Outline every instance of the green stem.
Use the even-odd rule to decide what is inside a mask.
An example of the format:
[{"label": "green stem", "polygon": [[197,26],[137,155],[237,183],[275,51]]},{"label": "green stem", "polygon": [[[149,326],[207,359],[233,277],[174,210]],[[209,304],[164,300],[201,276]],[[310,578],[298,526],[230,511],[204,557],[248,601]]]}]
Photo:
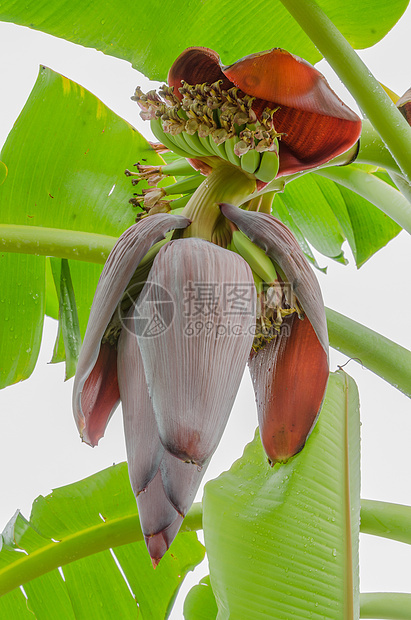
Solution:
[{"label": "green stem", "polygon": [[[82,530],[66,537],[59,542],[51,542],[26,555],[21,553],[15,553],[16,561],[8,564],[0,569],[0,596],[29,581],[61,566],[107,549],[143,540],[138,513],[102,522],[93,527]],[[194,531],[202,528],[202,503],[195,503],[192,507],[185,518],[180,531]]]},{"label": "green stem", "polygon": [[314,0],[281,0],[281,2],[299,24],[326,59],[356,100],[365,115],[369,119],[388,147],[404,175],[411,181],[411,159],[409,155],[409,146],[411,142],[411,128],[375,78],[347,41]]},{"label": "green stem", "polygon": [[79,231],[32,226],[0,224],[0,251],[8,252],[52,256],[95,263],[104,264],[117,239],[116,237]]},{"label": "green stem", "polygon": [[359,362],[411,398],[411,352],[403,347],[368,328],[331,309],[326,308],[326,312],[330,344],[334,348]]},{"label": "green stem", "polygon": [[[239,207],[254,192],[256,185],[256,180],[237,167],[230,164],[221,163],[205,179],[185,207],[182,214],[193,222],[184,232],[184,236],[199,237],[214,242],[217,234],[222,241],[226,235],[224,229],[225,223],[220,211],[218,204],[224,201]],[[218,244],[224,245],[224,242]]]},{"label": "green stem", "polygon": [[376,593],[361,593],[360,598],[360,618],[367,619],[405,620],[411,620],[411,594],[405,593],[378,592]]},{"label": "green stem", "polygon": [[159,167],[162,174],[170,176],[188,176],[193,175],[195,171],[187,159],[183,158],[175,160],[169,164],[164,165]]},{"label": "green stem", "polygon": [[404,196],[408,201],[411,205],[411,184],[405,179],[400,175],[394,172],[389,171],[389,175],[398,188],[398,189]]},{"label": "green stem", "polygon": [[204,176],[199,173],[190,176],[184,179],[178,181],[173,184],[166,186],[162,188],[166,195],[182,194],[196,190],[201,184],[204,180]]},{"label": "green stem", "polygon": [[391,539],[404,543],[411,544],[411,506],[371,500],[363,500],[361,502],[361,532],[364,533]]},{"label": "green stem", "polygon": [[372,125],[369,120],[363,120],[361,134],[359,142],[359,151],[355,161],[359,163],[363,163],[375,165],[397,173],[401,173],[400,169],[381,138]]},{"label": "green stem", "polygon": [[271,214],[272,209],[272,205],[276,192],[274,191],[264,193],[260,193],[256,196],[247,202],[245,206],[250,211],[260,212],[264,213]]},{"label": "green stem", "polygon": [[351,166],[345,167],[334,167],[318,170],[314,173],[331,180],[358,194],[370,202],[395,221],[411,235],[411,205],[401,192],[387,183],[377,177],[362,170]]}]

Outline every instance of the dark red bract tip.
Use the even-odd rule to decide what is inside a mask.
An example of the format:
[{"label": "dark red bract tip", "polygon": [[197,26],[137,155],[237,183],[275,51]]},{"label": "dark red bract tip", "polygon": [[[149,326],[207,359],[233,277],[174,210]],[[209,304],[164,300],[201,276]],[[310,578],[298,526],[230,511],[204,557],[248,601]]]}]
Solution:
[{"label": "dark red bract tip", "polygon": [[178,89],[180,88],[182,80],[192,85],[206,83],[212,83],[222,79],[224,88],[229,88],[233,85],[224,75],[220,67],[220,59],[218,54],[209,48],[197,47],[186,48],[173,64],[168,75],[168,85],[174,87],[174,93],[181,99],[182,97]]}]

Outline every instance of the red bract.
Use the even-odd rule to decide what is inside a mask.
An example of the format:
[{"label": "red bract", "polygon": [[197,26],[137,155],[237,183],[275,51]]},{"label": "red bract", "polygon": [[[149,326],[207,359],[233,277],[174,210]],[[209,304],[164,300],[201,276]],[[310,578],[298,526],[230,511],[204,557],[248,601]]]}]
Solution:
[{"label": "red bract", "polygon": [[280,146],[280,167],[278,176],[316,167],[327,162],[351,148],[358,139],[361,131],[361,120],[351,109],[342,102],[329,86],[323,75],[304,60],[282,49],[277,48],[248,56],[229,66],[223,66],[217,53],[207,48],[192,47],[185,50],[176,60],[170,70],[168,78],[169,85],[174,87],[174,93],[181,98],[179,89],[182,80],[190,84],[213,83],[221,79],[223,90],[237,87],[246,95],[255,97],[252,107],[259,119],[266,107],[274,111],[273,120],[276,132],[281,133]]},{"label": "red bract", "polygon": [[407,120],[410,125],[411,123],[411,87],[402,96],[397,102],[397,106],[400,111]]},{"label": "red bract", "polygon": [[[253,342],[256,306],[256,293],[251,269],[241,256],[199,238],[178,239],[165,244],[155,257],[146,282],[140,286],[133,275],[151,246],[162,238],[168,230],[188,227],[191,221],[181,216],[157,214],[145,219],[122,234],[110,255],[98,284],[78,364],[73,393],[73,409],[77,425],[84,440],[91,445],[96,445],[121,397],[130,479],[137,501],[141,525],[149,552],[155,567],[170,545],[192,503],[210,459],[219,442],[227,422]],[[191,294],[196,285],[204,292],[212,314],[205,320]],[[229,291],[241,287],[247,293],[244,305],[238,311],[230,305]],[[236,331],[229,331],[233,322]]]},{"label": "red bract", "polygon": [[[278,335],[261,341],[257,326],[256,288],[250,267],[240,255],[198,238],[182,238],[165,243],[155,257],[145,282],[139,283],[136,270],[149,249],[169,230],[187,228],[191,221],[181,216],[158,214],[146,218],[126,231],[117,242],[103,270],[95,296],[74,382],[73,407],[76,421],[83,439],[92,446],[97,444],[121,397],[130,479],[138,506],[141,525],[154,567],[169,547],[193,501],[204,473],[223,433],[248,359],[255,390],[262,443],[271,463],[286,461],[301,450],[315,422],[323,399],[328,377],[328,342],[324,308],[318,283],[294,237],[284,225],[270,215],[245,211],[225,203],[221,208],[223,215],[265,251],[281,275],[281,282],[290,285],[290,298],[278,302],[276,313],[284,313]],[[206,304],[210,313],[205,319],[200,304]],[[200,286],[201,298],[192,297],[196,286]],[[252,348],[256,339],[260,343],[257,352]]]},{"label": "red bract", "polygon": [[249,363],[256,396],[261,439],[265,450],[272,464],[286,461],[301,450],[316,421],[323,400],[328,379],[328,335],[323,301],[320,288],[315,276],[294,236],[280,221],[268,214],[249,212],[226,204],[221,206],[221,212],[254,242],[263,249],[281,271],[286,282],[290,285],[306,316],[301,319],[294,313],[284,318],[282,328],[278,336],[257,352],[252,352]]}]

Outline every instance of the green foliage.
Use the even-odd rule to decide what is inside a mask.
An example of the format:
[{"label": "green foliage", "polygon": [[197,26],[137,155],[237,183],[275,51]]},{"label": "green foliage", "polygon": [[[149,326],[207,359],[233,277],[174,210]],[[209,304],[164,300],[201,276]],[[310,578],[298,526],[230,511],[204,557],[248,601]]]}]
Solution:
[{"label": "green foliage", "polygon": [[303,176],[286,185],[284,192],[275,196],[273,207],[273,214],[283,221],[295,234],[310,259],[314,261],[309,249],[307,250],[307,241],[319,252],[342,263],[346,262],[342,250],[342,244],[347,240],[353,253],[357,266],[363,265],[371,256],[385,245],[400,232],[401,227],[372,204],[357,194],[318,174],[311,173]]},{"label": "green foliage", "polygon": [[331,346],[362,364],[390,383],[411,398],[411,351],[368,328],[327,307],[326,312],[328,328]]},{"label": "green foliage", "polygon": [[[128,202],[132,194],[132,185],[123,172],[139,158],[153,164],[162,162],[161,158],[153,152],[144,138],[133,128],[82,87],[43,66],[32,92],[0,155],[8,169],[8,176],[0,188],[1,222],[5,224],[16,224],[92,232],[117,237],[135,221],[135,210]],[[0,302],[4,319],[0,324],[0,386],[3,387],[29,377],[36,363],[41,340],[43,317],[45,312],[46,262],[45,257],[25,254],[4,254],[0,254]],[[74,289],[81,335],[84,335],[94,292],[102,266],[69,260],[70,271]]]},{"label": "green foliage", "polygon": [[192,588],[185,599],[184,606],[184,616],[185,620],[213,620],[217,617],[218,609],[214,594],[210,582],[210,576],[208,575],[200,581],[200,583]]},{"label": "green foliage", "polygon": [[[282,47],[312,62],[318,61],[321,56],[310,40],[278,0],[272,0],[269,5],[261,0],[248,0],[242,3],[240,12],[236,0],[230,0],[222,3],[218,0],[194,0],[176,5],[172,0],[154,0],[144,7],[130,0],[92,0],[86,4],[81,0],[54,0],[51,6],[49,3],[24,5],[16,0],[3,0],[0,5],[0,19],[31,27],[85,46],[93,47],[106,53],[129,61],[137,68],[152,79],[165,80],[169,68],[176,57],[187,47],[194,45],[209,47],[218,51],[224,63],[229,64],[248,54],[275,47]],[[345,0],[343,9],[340,0],[321,0],[320,5],[353,46],[359,48],[371,46],[381,39],[392,27],[400,17],[408,4],[407,0],[392,0],[389,4],[384,0]],[[258,32],[258,36],[253,36],[251,32]]]},{"label": "green foliage", "polygon": [[1,186],[4,182],[7,176],[8,171],[6,165],[2,162],[0,160],[0,184]]},{"label": "green foliage", "polygon": [[[184,605],[185,620],[209,620],[229,618],[358,619],[360,615],[358,577],[359,494],[359,427],[358,394],[355,384],[343,371],[331,375],[322,414],[303,451],[286,464],[269,468],[258,437],[246,447],[243,457],[206,488],[204,525],[211,574],[191,590]],[[191,529],[201,528],[201,511],[191,511],[171,548],[154,573],[146,551],[125,463],[36,499],[29,522],[17,511],[0,538],[0,618],[64,618],[167,618],[183,578],[204,558],[204,549]],[[42,66],[35,86],[0,155],[0,185],[1,225],[103,234],[108,245],[135,221],[136,210],[129,203],[133,188],[122,172],[138,160],[155,165],[163,162],[137,131],[81,86]],[[0,20],[25,25],[129,61],[152,78],[165,79],[170,65],[186,46],[203,45],[216,49],[226,64],[263,49],[280,46],[313,62],[320,59],[319,47],[331,61],[334,53],[361,88],[360,67],[348,64],[335,41],[330,45],[321,29],[309,40],[311,14],[299,2],[248,0],[240,6],[233,0],[193,0],[179,4],[155,0],[145,7],[132,2],[63,0],[26,6],[14,0],[0,1]],[[90,237],[90,262],[31,254],[16,243],[15,252],[0,254],[0,388],[29,377],[38,358],[44,313],[61,320],[52,362],[66,361],[66,378],[73,375],[101,265],[94,264]],[[312,264],[318,266],[311,247],[344,264],[342,245],[347,239],[358,268],[389,241],[410,221],[410,208],[386,173],[353,165],[340,169],[333,168],[293,179],[274,200],[273,212],[293,231]],[[350,354],[410,397],[410,351],[329,309],[327,315],[331,346]],[[320,8],[356,49],[373,45],[387,33],[408,5],[408,0],[344,0],[307,0],[306,7]],[[364,500],[362,510],[362,531],[410,543],[409,507]],[[410,594],[362,594],[361,617],[410,618]],[[378,94],[370,93],[371,104],[385,121],[384,107],[379,107]],[[305,33],[285,8],[287,4],[305,29]],[[99,264],[106,255],[100,251]]]},{"label": "green foliage", "polygon": [[61,361],[61,351],[65,350],[66,368],[66,380],[74,376],[81,345],[81,338],[75,297],[69,265],[67,259],[57,259],[51,258],[51,266],[57,293],[59,297],[59,327],[55,349],[55,355],[53,355],[53,361]]},{"label": "green foliage", "polygon": [[[387,175],[373,174],[354,164],[346,167],[331,167],[317,172],[316,174],[336,182],[343,196],[348,196],[350,200],[346,200],[349,211],[353,211],[352,219],[356,224],[356,228],[364,229],[371,224],[367,207],[371,203],[376,206],[378,210],[372,209],[375,213],[373,219],[377,216],[377,221],[365,237],[367,244],[364,249],[369,253],[375,245],[375,236],[378,241],[384,228],[388,231],[387,222],[384,222],[384,215],[391,215],[393,219],[388,222],[393,231],[401,227],[411,234],[411,209],[409,201],[396,187],[391,185],[391,179],[387,179]],[[356,244],[354,242],[354,251],[357,251]],[[394,222],[398,223],[396,228]],[[369,257],[368,253],[365,260]]]},{"label": "green foliage", "polygon": [[340,371],[331,375],[321,415],[302,452],[287,463],[270,468],[258,437],[246,447],[243,457],[232,465],[231,469],[206,485],[204,497],[204,535],[210,567],[211,584],[219,607],[219,618],[285,619],[328,618],[359,618],[358,550],[360,495],[359,404],[357,387],[348,375]]},{"label": "green foliage", "polygon": [[[27,607],[34,612],[36,618],[91,618],[98,608],[100,618],[139,618],[143,619],[164,618],[187,572],[193,569],[204,558],[204,548],[198,541],[195,532],[183,532],[178,535],[170,550],[157,569],[153,570],[142,535],[135,502],[129,483],[127,465],[123,463],[112,467],[81,481],[55,490],[47,497],[38,497],[34,503],[29,522],[18,511],[1,536],[0,569],[0,614],[2,618],[20,618],[19,612],[25,605],[23,593],[16,586],[23,584],[28,598]],[[64,581],[57,567],[63,567]],[[118,564],[125,575],[125,580],[119,570]]]}]

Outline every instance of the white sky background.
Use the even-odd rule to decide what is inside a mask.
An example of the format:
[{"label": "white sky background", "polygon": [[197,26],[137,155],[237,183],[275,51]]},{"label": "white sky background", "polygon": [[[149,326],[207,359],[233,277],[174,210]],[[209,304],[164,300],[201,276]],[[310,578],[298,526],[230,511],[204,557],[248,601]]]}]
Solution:
[{"label": "white sky background", "polygon": [[[120,410],[115,414],[99,447],[93,450],[80,442],[71,411],[72,380],[64,384],[64,365],[49,365],[56,331],[56,322],[46,318],[43,347],[36,370],[30,379],[0,392],[0,467],[2,472],[0,504],[0,531],[18,507],[29,518],[32,501],[40,494],[46,495],[54,488],[83,478],[125,458],[125,448]],[[129,99],[137,84],[146,89],[149,83],[125,62],[38,32],[0,22],[0,145],[6,139],[35,82],[40,64],[44,64],[86,87],[117,113],[148,135],[147,125],[140,121],[136,104]],[[321,266],[328,265],[328,275],[318,274],[326,304],[411,349],[410,311],[411,305],[410,279],[411,243],[404,231],[357,271],[349,250],[344,248],[351,265],[344,267],[317,254]],[[362,427],[362,497],[411,505],[411,409],[409,399],[354,361],[344,369],[356,379],[360,391]],[[363,535],[361,539],[361,591],[411,591],[411,546]],[[379,45],[360,54],[376,77],[400,95],[411,86],[408,61],[411,56],[411,7],[400,22]],[[256,413],[251,382],[246,371],[226,432],[207,472],[206,480],[216,477],[241,455],[244,445],[252,439],[256,423]],[[208,572],[204,563],[184,584],[171,618],[175,620],[182,618],[182,602],[186,591]],[[318,66],[327,76],[332,86],[348,104],[354,107],[353,101],[325,63]],[[331,360],[332,371],[347,359],[332,349]]]}]

